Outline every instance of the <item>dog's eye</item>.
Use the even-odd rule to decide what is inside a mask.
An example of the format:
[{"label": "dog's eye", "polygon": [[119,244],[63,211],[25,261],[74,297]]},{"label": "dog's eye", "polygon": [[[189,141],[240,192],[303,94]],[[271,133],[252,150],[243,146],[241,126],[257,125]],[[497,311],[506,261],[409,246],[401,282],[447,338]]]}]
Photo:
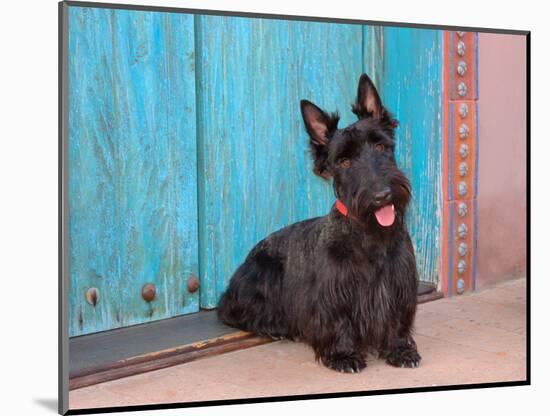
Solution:
[{"label": "dog's eye", "polygon": [[379,143],[375,145],[375,150],[380,153],[383,152],[386,148],[387,147],[383,144]]},{"label": "dog's eye", "polygon": [[351,166],[351,162],[350,159],[344,158],[343,158],[338,161],[338,165],[339,167],[347,169],[348,168]]}]

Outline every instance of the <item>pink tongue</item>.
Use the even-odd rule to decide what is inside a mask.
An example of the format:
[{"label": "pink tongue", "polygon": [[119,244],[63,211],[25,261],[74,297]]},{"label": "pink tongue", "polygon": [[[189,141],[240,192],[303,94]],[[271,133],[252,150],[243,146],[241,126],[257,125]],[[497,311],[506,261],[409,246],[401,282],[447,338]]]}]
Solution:
[{"label": "pink tongue", "polygon": [[395,219],[395,215],[394,208],[393,204],[391,205],[387,205],[375,211],[375,215],[377,220],[379,224],[385,227],[391,226],[393,223]]}]

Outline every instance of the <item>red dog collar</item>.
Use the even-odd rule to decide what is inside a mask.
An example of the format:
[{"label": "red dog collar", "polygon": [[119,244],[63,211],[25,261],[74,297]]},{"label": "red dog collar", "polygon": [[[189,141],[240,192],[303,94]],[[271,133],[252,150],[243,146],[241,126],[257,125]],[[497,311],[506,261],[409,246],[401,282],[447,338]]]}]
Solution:
[{"label": "red dog collar", "polygon": [[346,206],[338,199],[337,199],[335,204],[336,206],[336,208],[343,216],[348,217],[348,210]]}]

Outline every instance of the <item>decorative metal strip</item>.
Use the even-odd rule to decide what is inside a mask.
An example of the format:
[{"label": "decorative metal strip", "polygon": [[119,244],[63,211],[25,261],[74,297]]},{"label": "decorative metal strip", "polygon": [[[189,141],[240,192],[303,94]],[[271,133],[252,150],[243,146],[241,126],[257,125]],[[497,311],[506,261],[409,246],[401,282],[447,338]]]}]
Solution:
[{"label": "decorative metal strip", "polygon": [[450,50],[450,76],[451,100],[477,100],[478,93],[477,74],[477,33],[465,32],[462,38],[455,32],[447,32],[451,35]]},{"label": "decorative metal strip", "polygon": [[445,278],[442,289],[450,296],[474,289],[476,269],[477,207],[478,141],[478,115],[477,100],[478,96],[477,71],[477,33],[465,32],[445,32],[444,47],[446,73],[444,77],[446,91],[444,95],[444,122],[449,124],[442,130],[448,132],[444,138],[447,142],[444,146],[447,150],[446,176],[445,182],[448,189],[444,193],[446,197],[443,220],[447,225],[442,228],[449,234],[443,237],[447,239],[447,251],[442,252]]},{"label": "decorative metal strip", "polygon": [[452,204],[449,204],[450,208],[451,214],[449,218],[449,229],[448,234],[449,246],[447,256],[448,254],[448,269],[447,286],[448,286],[446,291],[448,297],[452,296],[453,280],[453,240],[452,236],[454,232],[454,224],[452,212]]},{"label": "decorative metal strip", "polygon": [[[456,100],[451,102],[450,107],[450,122],[452,127],[451,140],[450,140],[452,148],[450,155],[450,181],[453,185],[449,193],[451,200],[472,199],[476,197],[476,179],[477,140],[477,131],[476,127],[477,113],[475,101],[465,100]],[[463,117],[460,110],[462,108],[467,108],[467,115]]]}]

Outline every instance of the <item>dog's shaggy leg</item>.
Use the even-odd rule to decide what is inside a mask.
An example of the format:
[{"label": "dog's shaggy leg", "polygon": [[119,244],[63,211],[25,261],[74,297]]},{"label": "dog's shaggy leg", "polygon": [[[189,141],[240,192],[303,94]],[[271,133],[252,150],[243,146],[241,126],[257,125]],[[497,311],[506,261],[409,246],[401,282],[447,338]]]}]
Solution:
[{"label": "dog's shaggy leg", "polygon": [[[413,325],[417,307],[416,298],[418,277],[415,269],[413,273],[404,275],[403,283],[407,285],[407,289],[402,292],[407,295],[402,298],[402,302],[394,319],[393,323],[386,332],[386,338],[381,353],[388,364],[396,367],[409,368],[415,368],[420,365],[421,357],[418,352],[416,344],[413,338]],[[407,241],[408,253],[412,253],[412,244],[409,237]],[[395,270],[393,274],[400,277],[399,270]]]},{"label": "dog's shaggy leg", "polygon": [[[315,353],[316,359],[321,361],[323,365],[329,368],[340,372],[349,373],[358,373],[367,367],[364,353],[359,345],[357,345],[353,329],[349,321],[345,318],[337,319],[337,314],[330,313],[325,316],[315,321],[320,324],[316,331],[311,343]],[[322,312],[326,313],[327,309]]]}]

